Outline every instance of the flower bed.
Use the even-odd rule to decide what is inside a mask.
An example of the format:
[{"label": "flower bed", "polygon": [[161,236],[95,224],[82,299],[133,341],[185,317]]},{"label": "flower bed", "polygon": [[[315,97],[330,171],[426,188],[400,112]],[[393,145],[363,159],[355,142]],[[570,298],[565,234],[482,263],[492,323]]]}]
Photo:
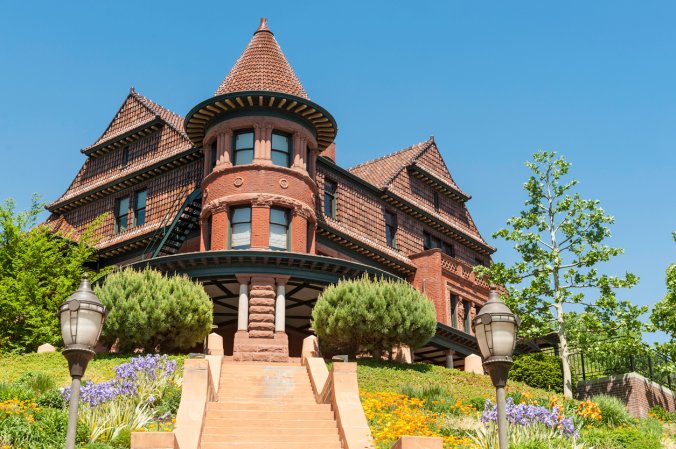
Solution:
[{"label": "flower bed", "polygon": [[[168,431],[173,429],[175,413],[180,399],[180,378],[177,371],[178,361],[165,356],[149,355],[136,357],[111,369],[116,374],[113,379],[97,383],[87,382],[81,387],[81,399],[76,440],[78,447],[94,449],[129,448],[131,432],[135,430]],[[65,439],[67,420],[66,400],[69,399],[70,388],[56,389],[54,379],[43,373],[25,373],[10,384],[0,384],[0,449],[62,449]],[[62,358],[58,362],[65,364]]]}]

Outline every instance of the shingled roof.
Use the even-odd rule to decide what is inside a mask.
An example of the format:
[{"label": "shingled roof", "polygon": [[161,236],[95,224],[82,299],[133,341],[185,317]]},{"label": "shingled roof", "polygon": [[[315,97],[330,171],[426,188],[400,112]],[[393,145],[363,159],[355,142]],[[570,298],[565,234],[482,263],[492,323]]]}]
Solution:
[{"label": "shingled roof", "polygon": [[132,88],[128,95],[102,135],[94,143],[81,151],[88,154],[88,149],[105,146],[110,142],[115,142],[133,130],[157,122],[165,125],[165,129],[159,131],[157,145],[139,157],[132,160],[126,165],[119,164],[104,156],[89,156],[64,194],[46,207],[51,210],[62,203],[128,175],[190,150],[193,146],[184,130],[182,117],[141,95]]},{"label": "shingled roof", "polygon": [[249,91],[269,91],[289,94],[306,99],[310,99],[305,90],[282,51],[273,34],[267,26],[267,20],[263,18],[253,37],[237,61],[216,91],[215,96],[234,92]]},{"label": "shingled roof", "polygon": [[111,121],[106,129],[100,137],[91,145],[82,149],[81,152],[86,153],[91,149],[122,135],[138,127],[151,122],[159,117],[176,131],[187,138],[184,130],[183,117],[171,111],[136,92],[134,88],[132,87],[127,98]]}]

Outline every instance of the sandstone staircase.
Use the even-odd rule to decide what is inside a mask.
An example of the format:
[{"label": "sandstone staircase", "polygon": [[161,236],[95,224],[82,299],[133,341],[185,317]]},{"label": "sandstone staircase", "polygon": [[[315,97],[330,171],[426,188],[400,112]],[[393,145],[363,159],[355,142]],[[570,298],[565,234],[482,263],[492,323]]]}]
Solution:
[{"label": "sandstone staircase", "polygon": [[249,449],[340,449],[341,446],[334,414],[329,404],[318,404],[315,399],[306,368],[297,363],[268,363],[223,361],[221,372],[217,402],[208,402],[200,446],[201,449],[226,449],[230,448]]}]

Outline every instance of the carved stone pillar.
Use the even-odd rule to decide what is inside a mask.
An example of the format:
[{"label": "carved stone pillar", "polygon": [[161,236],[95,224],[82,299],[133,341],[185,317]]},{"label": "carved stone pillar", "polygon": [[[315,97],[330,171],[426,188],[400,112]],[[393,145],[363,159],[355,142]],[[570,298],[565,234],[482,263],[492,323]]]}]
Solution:
[{"label": "carved stone pillar", "polygon": [[274,337],[275,323],[274,325],[275,301],[274,279],[270,277],[261,277],[257,276],[252,278],[251,283],[249,307],[249,336],[252,338],[270,338]]}]

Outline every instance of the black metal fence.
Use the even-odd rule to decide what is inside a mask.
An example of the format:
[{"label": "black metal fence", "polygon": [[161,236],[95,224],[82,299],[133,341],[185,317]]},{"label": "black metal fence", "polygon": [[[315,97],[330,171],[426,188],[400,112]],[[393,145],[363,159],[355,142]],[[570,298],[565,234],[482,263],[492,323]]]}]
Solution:
[{"label": "black metal fence", "polygon": [[673,389],[676,385],[676,375],[668,373],[667,368],[669,361],[667,357],[649,348],[641,352],[627,355],[599,354],[576,352],[571,353],[569,357],[572,373],[577,381],[593,379],[613,375],[635,372],[655,382]]}]

